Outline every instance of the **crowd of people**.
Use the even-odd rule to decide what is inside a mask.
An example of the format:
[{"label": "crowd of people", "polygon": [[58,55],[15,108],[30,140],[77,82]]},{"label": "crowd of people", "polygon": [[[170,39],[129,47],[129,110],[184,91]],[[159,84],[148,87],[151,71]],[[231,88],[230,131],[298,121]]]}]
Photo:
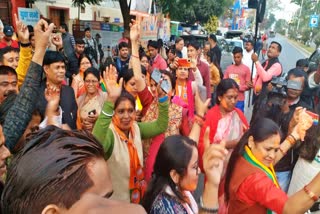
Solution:
[{"label": "crowd of people", "polygon": [[[164,48],[162,42],[150,40],[145,48],[141,47],[141,17],[137,16],[130,24],[130,37],[119,41],[117,55],[104,57],[100,34],[92,37],[90,28],[85,29],[83,38],[74,38],[68,31],[68,25],[62,24],[58,28],[42,19],[32,28],[26,26],[15,16],[16,28],[6,25],[0,45],[0,141],[1,213],[187,213],[231,213],[301,213],[310,212],[319,213],[320,179],[320,152],[318,91],[320,80],[320,64],[316,70],[308,70],[308,60],[302,59],[289,71],[283,71],[279,57],[283,48],[279,42],[271,41],[269,47],[264,47],[266,60],[262,62],[254,51],[254,41],[245,40],[245,50],[238,46],[233,49],[233,63],[224,70],[220,69],[221,53],[215,34],[208,35],[208,42],[202,47],[195,39],[186,44],[181,37],[170,47]],[[244,113],[249,101],[254,105],[251,121]],[[199,198],[193,193],[197,188],[202,190]],[[205,177],[204,183],[198,181],[202,172]],[[249,98],[248,90],[253,90],[253,99]],[[18,40],[11,38],[15,32]]]}]

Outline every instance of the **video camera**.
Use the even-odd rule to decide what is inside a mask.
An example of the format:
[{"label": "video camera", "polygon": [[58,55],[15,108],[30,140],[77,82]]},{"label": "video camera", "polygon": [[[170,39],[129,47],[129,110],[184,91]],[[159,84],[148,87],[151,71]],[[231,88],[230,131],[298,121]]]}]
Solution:
[{"label": "video camera", "polygon": [[272,86],[273,86],[271,91],[268,94],[268,102],[276,105],[280,105],[280,106],[284,104],[287,98],[287,89],[301,90],[303,89],[302,86],[301,82],[298,81],[288,80],[284,77],[273,77],[271,81]]}]

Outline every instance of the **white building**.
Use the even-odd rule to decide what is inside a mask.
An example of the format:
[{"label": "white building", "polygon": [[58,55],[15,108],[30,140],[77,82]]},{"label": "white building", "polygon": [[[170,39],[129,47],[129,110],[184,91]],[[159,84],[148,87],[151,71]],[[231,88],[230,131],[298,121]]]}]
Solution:
[{"label": "white building", "polygon": [[[39,0],[35,2],[34,7],[39,10],[42,16],[49,19],[58,26],[62,23],[67,23],[70,27],[74,21],[74,20],[78,19],[78,11],[79,11],[78,7],[72,7],[72,0]],[[86,5],[86,7],[80,9],[80,20],[102,21],[108,18],[110,23],[115,22],[123,22],[122,16],[120,8],[118,1],[109,0],[105,0],[99,5]]]}]

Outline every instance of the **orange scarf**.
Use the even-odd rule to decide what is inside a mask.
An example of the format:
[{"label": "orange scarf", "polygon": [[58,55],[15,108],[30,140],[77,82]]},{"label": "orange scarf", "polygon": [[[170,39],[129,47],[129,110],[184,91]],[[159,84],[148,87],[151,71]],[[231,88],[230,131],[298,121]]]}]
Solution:
[{"label": "orange scarf", "polygon": [[187,105],[188,103],[188,99],[187,88],[187,84],[184,82],[179,82],[177,79],[177,84],[179,88],[180,85],[181,89],[180,97]]},{"label": "orange scarf", "polygon": [[127,147],[129,152],[130,162],[130,173],[129,184],[130,198],[130,202],[133,203],[139,204],[146,190],[147,184],[144,178],[144,174],[138,155],[138,153],[133,141],[135,135],[133,126],[133,122],[134,120],[133,119],[130,126],[130,130],[129,139],[123,131],[119,129],[120,120],[119,120],[118,116],[114,115],[112,119],[116,133],[118,134],[121,140],[127,143]]}]

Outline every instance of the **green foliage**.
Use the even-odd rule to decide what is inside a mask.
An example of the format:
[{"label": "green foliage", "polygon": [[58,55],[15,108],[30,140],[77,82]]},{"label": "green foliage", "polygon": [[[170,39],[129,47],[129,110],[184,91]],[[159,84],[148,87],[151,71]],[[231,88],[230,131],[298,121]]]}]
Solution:
[{"label": "green foliage", "polygon": [[272,27],[272,26],[276,21],[275,15],[272,13],[269,15],[269,17],[266,24],[266,28],[269,29]]},{"label": "green foliage", "polygon": [[305,28],[304,28],[301,34],[302,34],[302,35],[301,39],[305,45],[307,42],[310,38],[311,29]]},{"label": "green foliage", "polygon": [[[309,39],[310,41],[310,34],[312,30],[309,26],[310,19],[310,15],[315,14],[319,14],[320,12],[320,5],[319,3],[318,5],[316,0],[303,0],[302,10],[299,9],[293,17],[294,29],[296,29],[292,31],[292,33],[291,37],[296,37],[296,35],[299,35],[299,39],[303,41],[305,44]],[[319,27],[313,29],[313,33],[314,37],[313,38],[315,43],[318,35],[320,31]],[[301,6],[302,0],[291,0],[292,3],[296,3],[297,5]],[[300,14],[301,11],[301,16]],[[298,25],[299,22],[299,27]]]},{"label": "green foliage", "polygon": [[320,32],[318,32],[314,38],[314,43],[316,44],[316,48],[318,48],[320,45]]},{"label": "green foliage", "polygon": [[206,23],[210,18],[213,15],[218,17],[222,15],[227,8],[231,6],[234,0],[221,0],[217,1],[213,0],[160,0],[159,3],[162,9],[162,12],[167,14],[168,12],[172,20],[190,23],[195,23],[193,22],[199,21],[202,23]]},{"label": "green foliage", "polygon": [[211,16],[207,23],[204,26],[204,27],[208,32],[209,33],[215,33],[217,31],[218,25],[218,17],[216,16]]},{"label": "green foliage", "polygon": [[276,22],[275,27],[275,31],[281,34],[285,34],[285,31],[288,26],[288,25],[287,21],[283,19],[280,19]]},{"label": "green foliage", "polygon": [[72,6],[75,7],[85,7],[86,4],[93,5],[100,5],[100,2],[104,1],[102,0],[72,0]]},{"label": "green foliage", "polygon": [[129,26],[131,18],[130,15],[130,10],[131,0],[129,2],[129,4],[127,0],[118,0],[119,2],[122,15],[124,22],[124,28],[125,32],[124,32],[126,37],[130,37],[129,36],[130,27]]}]

